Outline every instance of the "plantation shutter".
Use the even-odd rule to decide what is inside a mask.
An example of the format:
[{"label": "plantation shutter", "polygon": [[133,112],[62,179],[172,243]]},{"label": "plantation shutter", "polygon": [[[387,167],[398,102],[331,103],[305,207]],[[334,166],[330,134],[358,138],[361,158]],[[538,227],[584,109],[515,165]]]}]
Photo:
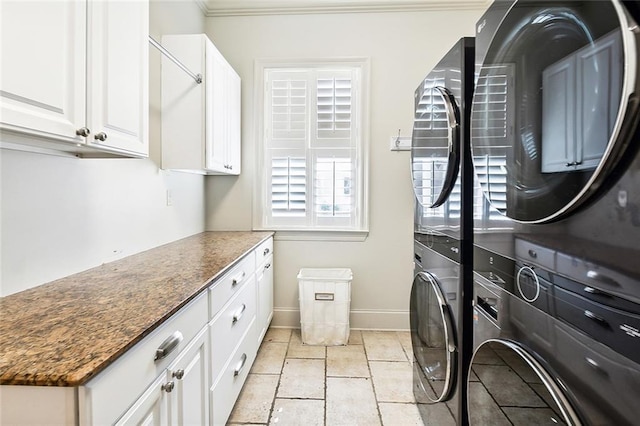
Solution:
[{"label": "plantation shutter", "polygon": [[303,157],[288,157],[274,157],[272,160],[271,209],[273,216],[280,217],[304,217],[306,214],[306,159]]},{"label": "plantation shutter", "polygon": [[298,69],[265,69],[265,176],[267,183],[267,204],[269,210],[264,213],[267,227],[317,228],[336,229],[357,227],[359,210],[357,206],[361,199],[358,171],[357,121],[358,113],[356,109],[358,74],[355,68],[345,69],[302,68]]}]

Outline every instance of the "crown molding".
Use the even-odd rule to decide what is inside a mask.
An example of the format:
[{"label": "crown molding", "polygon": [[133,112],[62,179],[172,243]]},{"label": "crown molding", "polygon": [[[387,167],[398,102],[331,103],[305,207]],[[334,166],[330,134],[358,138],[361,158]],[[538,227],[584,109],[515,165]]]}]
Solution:
[{"label": "crown molding", "polygon": [[295,14],[359,13],[376,12],[396,12],[442,10],[485,10],[493,0],[195,0],[206,16],[210,17]]}]

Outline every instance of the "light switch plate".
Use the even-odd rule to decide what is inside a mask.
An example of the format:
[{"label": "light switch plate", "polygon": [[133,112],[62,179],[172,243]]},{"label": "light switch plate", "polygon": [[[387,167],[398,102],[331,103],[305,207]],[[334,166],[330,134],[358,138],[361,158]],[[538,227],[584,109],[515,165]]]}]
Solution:
[{"label": "light switch plate", "polygon": [[411,137],[405,136],[392,136],[390,139],[390,149],[393,151],[407,151],[411,150]]}]

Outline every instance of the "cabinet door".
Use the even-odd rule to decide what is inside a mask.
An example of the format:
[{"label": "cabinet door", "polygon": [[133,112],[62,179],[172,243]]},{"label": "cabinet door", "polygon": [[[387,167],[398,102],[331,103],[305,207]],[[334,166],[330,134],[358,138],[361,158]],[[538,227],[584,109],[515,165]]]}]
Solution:
[{"label": "cabinet door", "polygon": [[163,386],[166,382],[166,376],[163,374],[155,380],[137,401],[133,405],[115,424],[116,426],[133,425],[157,426],[166,425],[168,421],[167,409],[168,393],[164,390]]},{"label": "cabinet door", "polygon": [[227,134],[226,155],[229,173],[235,175],[239,175],[241,171],[241,79],[229,64],[227,67],[227,80],[228,78],[227,89],[228,107],[227,112],[228,116],[225,120],[228,124]]},{"label": "cabinet door", "polygon": [[208,118],[206,122],[206,155],[205,166],[208,171],[226,174],[240,174],[240,78],[222,55],[212,43],[208,42],[206,50],[207,62],[206,80],[207,88],[207,112]]},{"label": "cabinet door", "polygon": [[575,162],[575,140],[576,115],[575,106],[576,99],[575,88],[576,57],[572,55],[546,68],[543,73],[542,142],[542,173],[567,171],[568,164]]},{"label": "cabinet door", "polygon": [[205,124],[206,130],[206,157],[205,166],[207,170],[216,172],[227,173],[225,130],[227,126],[225,122],[227,106],[226,105],[226,62],[224,58],[211,42],[206,42],[206,84],[207,94],[206,101],[207,119]]},{"label": "cabinet door", "polygon": [[258,311],[257,315],[258,331],[258,344],[262,341],[271,321],[273,314],[273,257],[271,254],[256,272],[256,279],[258,299]]},{"label": "cabinet door", "polygon": [[148,50],[149,16],[147,1],[91,1],[87,4],[89,8],[88,71],[88,114],[87,126],[92,132],[88,139],[89,143],[103,148],[143,156],[148,156]]},{"label": "cabinet door", "polygon": [[205,326],[168,369],[168,380],[174,384],[169,403],[169,411],[172,425],[207,425],[209,421],[208,397],[209,393],[208,354],[208,328]]},{"label": "cabinet door", "polygon": [[609,136],[614,126],[618,109],[621,86],[620,74],[612,71],[621,69],[620,45],[621,41],[619,33],[615,32],[596,41],[594,45],[583,49],[578,52],[576,69],[577,79],[577,124],[576,128],[578,141],[576,157],[581,169],[589,169],[597,167],[609,141]]},{"label": "cabinet door", "polygon": [[73,142],[84,143],[84,138],[76,135],[76,130],[84,126],[85,118],[86,3],[81,1],[1,1],[0,6],[0,47],[2,54],[0,78],[0,128]]}]

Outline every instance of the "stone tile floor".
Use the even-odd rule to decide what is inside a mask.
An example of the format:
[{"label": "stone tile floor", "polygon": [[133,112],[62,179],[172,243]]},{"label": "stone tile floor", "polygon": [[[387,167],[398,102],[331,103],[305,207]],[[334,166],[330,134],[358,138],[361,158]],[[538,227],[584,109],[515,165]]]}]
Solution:
[{"label": "stone tile floor", "polygon": [[285,329],[271,328],[266,335],[243,389],[229,418],[229,424],[292,425],[423,425],[413,393],[410,332],[351,331],[348,346],[317,346],[303,345],[299,329]]},{"label": "stone tile floor", "polygon": [[[299,329],[272,329],[267,332],[243,389],[229,418],[229,425],[249,424],[254,425],[317,425],[324,426],[353,425],[372,425],[398,426],[423,425],[422,414],[426,425],[451,426],[455,424],[452,413],[456,411],[451,402],[443,404],[425,404],[426,400],[416,402],[413,392],[413,381],[411,337],[409,332],[352,331],[347,346],[312,346],[303,344]],[[513,353],[487,347],[476,356],[469,385],[470,420],[473,425],[511,425],[558,424],[558,410],[539,378]]]}]

